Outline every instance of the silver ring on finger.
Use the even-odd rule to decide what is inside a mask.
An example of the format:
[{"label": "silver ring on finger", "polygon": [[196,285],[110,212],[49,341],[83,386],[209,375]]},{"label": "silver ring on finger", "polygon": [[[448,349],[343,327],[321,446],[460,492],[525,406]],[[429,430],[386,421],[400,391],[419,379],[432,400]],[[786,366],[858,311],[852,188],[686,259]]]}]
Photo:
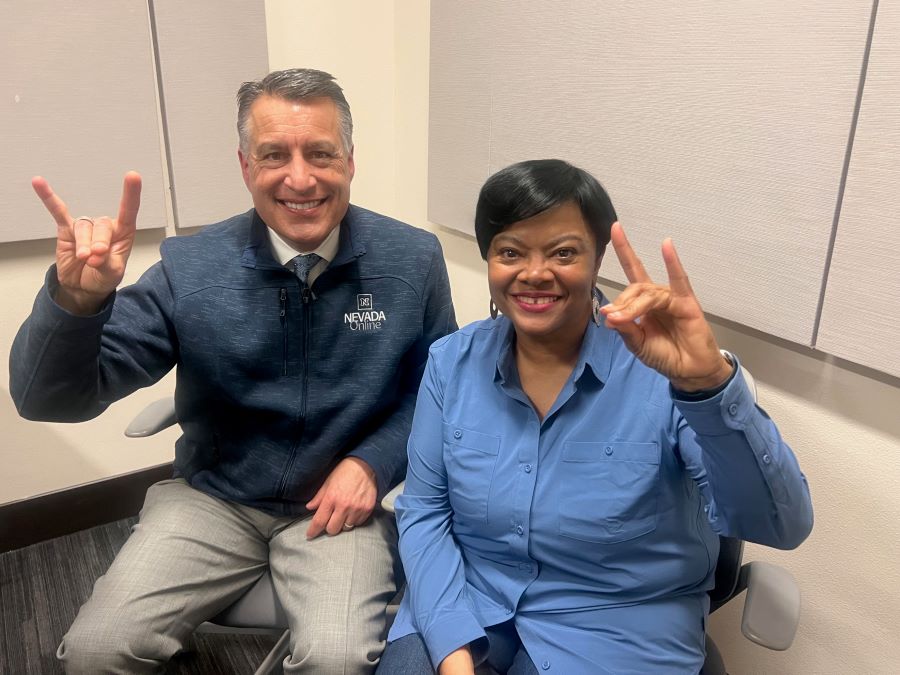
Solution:
[{"label": "silver ring on finger", "polygon": [[89,217],[81,216],[74,219],[72,225],[73,223],[73,227],[78,221],[84,220],[90,222],[93,227],[94,224],[94,220]]},{"label": "silver ring on finger", "polygon": [[345,522],[342,527],[343,531],[348,531],[353,530],[355,526],[349,522]]}]

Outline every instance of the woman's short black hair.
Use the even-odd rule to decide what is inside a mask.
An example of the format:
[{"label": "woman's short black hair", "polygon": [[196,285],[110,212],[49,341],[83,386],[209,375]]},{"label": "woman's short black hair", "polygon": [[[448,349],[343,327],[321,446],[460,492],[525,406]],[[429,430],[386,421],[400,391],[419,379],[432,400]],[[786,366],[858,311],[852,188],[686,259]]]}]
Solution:
[{"label": "woman's short black hair", "polygon": [[599,182],[589,173],[562,160],[557,159],[526,160],[509,166],[492,175],[483,186],[480,192],[475,212],[475,232],[481,255],[486,260],[491,241],[496,235],[515,223],[532,217],[568,202],[578,205],[586,223],[594,236],[598,255],[604,252],[610,238],[610,229],[617,216],[609,196]]}]

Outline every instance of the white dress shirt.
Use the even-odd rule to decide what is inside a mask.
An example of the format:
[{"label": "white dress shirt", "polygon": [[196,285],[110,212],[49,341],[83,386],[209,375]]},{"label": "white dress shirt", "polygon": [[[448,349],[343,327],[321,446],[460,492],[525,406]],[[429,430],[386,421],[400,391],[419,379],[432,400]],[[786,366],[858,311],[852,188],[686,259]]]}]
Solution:
[{"label": "white dress shirt", "polygon": [[274,257],[279,263],[293,270],[293,260],[298,254],[305,255],[316,253],[322,258],[310,271],[308,278],[308,284],[312,286],[317,277],[324,271],[336,255],[339,247],[340,224],[332,230],[319,247],[311,251],[302,251],[287,241],[270,227],[267,226],[269,239]]}]

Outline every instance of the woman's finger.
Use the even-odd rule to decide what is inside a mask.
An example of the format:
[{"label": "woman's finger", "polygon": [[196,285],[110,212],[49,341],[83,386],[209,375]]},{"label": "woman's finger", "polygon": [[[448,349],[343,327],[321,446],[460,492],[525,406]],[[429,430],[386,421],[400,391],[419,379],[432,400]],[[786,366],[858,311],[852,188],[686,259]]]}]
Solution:
[{"label": "woman's finger", "polygon": [[618,221],[612,224],[611,233],[611,239],[616,255],[627,278],[630,283],[641,283],[652,282],[640,260],[632,248],[628,240],[620,223]]},{"label": "woman's finger", "polygon": [[684,269],[676,250],[674,244],[670,238],[663,240],[662,249],[662,255],[667,271],[670,287],[675,294],[681,296],[694,296],[694,292],[692,288],[687,274]]},{"label": "woman's finger", "polygon": [[638,321],[647,314],[654,311],[664,310],[668,308],[672,294],[668,287],[652,285],[643,285],[642,291],[625,298],[618,297],[614,304],[608,305],[601,310],[606,317],[607,321],[615,324]]}]

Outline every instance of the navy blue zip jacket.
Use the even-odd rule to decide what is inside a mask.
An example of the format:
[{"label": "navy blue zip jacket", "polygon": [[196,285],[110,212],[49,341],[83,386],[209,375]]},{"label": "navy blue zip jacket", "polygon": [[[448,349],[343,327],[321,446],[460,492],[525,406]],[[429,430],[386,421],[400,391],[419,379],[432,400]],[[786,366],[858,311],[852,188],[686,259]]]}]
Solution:
[{"label": "navy blue zip jacket", "polygon": [[20,415],[29,419],[62,422],[82,421],[99,415],[114,401],[155,382],[176,366],[176,411],[183,433],[176,444],[175,472],[204,492],[280,515],[300,515],[339,459],[356,455],[374,468],[380,497],[405,477],[406,448],[417,392],[431,342],[457,329],[446,270],[439,243],[434,235],[352,205],[342,222],[337,256],[313,284],[311,294],[303,297],[298,279],[272,257],[265,225],[254,210],[208,227],[197,235],[165,239],[160,258],[135,284],[113,293],[97,315],[82,318],[68,313],[53,302],[57,282],[55,265],[50,269],[30,315],[17,334],[10,356],[10,390]]}]

